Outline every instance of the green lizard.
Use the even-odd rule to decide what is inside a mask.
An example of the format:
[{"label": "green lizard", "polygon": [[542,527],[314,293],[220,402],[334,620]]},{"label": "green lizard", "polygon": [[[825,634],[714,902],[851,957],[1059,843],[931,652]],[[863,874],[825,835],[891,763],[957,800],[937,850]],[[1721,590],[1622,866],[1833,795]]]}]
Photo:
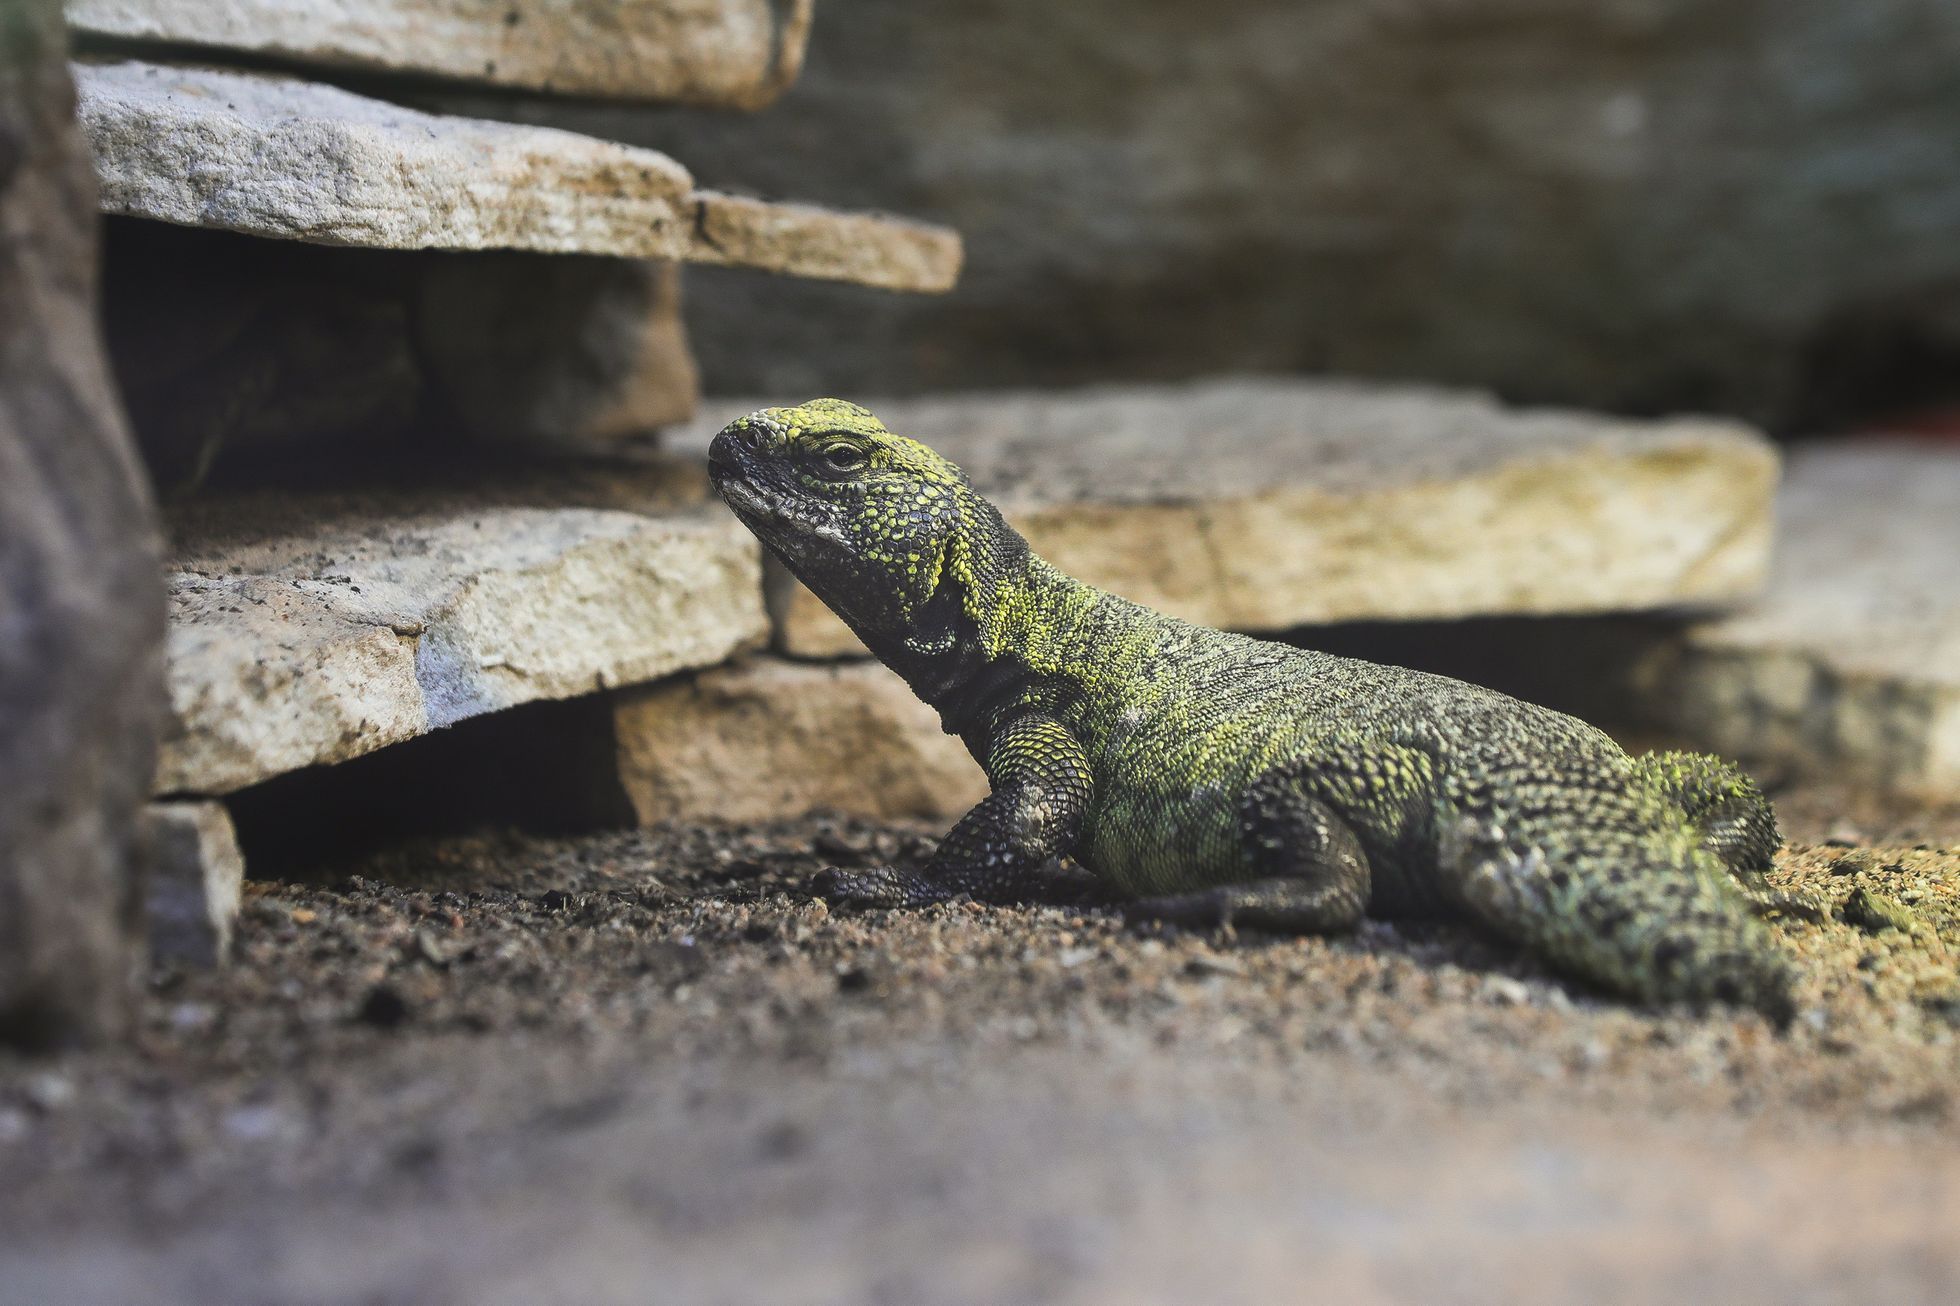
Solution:
[{"label": "green lizard", "polygon": [[1569,974],[1641,1000],[1749,1004],[1780,1020],[1791,1014],[1793,973],[1735,879],[1762,872],[1781,842],[1771,808],[1747,776],[1714,757],[1670,752],[1633,758],[1587,723],[1464,682],[1196,627],[1081,583],[1042,561],[951,463],[852,404],[823,400],[764,410],[731,423],[712,443],[708,467],[719,494],[764,543],[930,705],[988,772],[992,792],[953,827],[923,870],[825,871],[817,890],[833,900],[900,908],[967,895],[996,901],[1041,897],[1055,858],[1069,855],[1125,900],[1129,918],[1315,933],[1351,929],[1363,915],[1460,915],[1533,950]]}]

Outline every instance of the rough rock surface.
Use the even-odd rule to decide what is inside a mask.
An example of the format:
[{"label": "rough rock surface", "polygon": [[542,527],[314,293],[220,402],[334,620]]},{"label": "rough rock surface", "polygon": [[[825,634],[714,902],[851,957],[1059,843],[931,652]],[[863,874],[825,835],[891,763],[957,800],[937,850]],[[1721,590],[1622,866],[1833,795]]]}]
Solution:
[{"label": "rough rock surface", "polygon": [[702,191],[696,193],[695,239],[689,258],[699,263],[741,266],[823,280],[848,282],[886,290],[941,293],[951,290],[960,276],[963,254],[961,239],[952,229],[871,214],[846,214],[810,205],[770,203],[747,197]]},{"label": "rough rock surface", "polygon": [[1768,592],[1740,611],[1663,642],[1638,670],[1639,702],[1664,724],[1721,751],[1782,762],[1803,771],[1841,774],[1931,797],[1960,798],[1960,451],[1951,446],[1869,440],[1802,447],[1792,454],[1778,509],[1778,544]]},{"label": "rough rock surface", "polygon": [[149,804],[144,813],[144,842],[147,848],[146,919],[151,959],[200,966],[219,965],[229,957],[233,933],[242,900],[245,865],[230,815],[221,802],[169,802]]},{"label": "rough rock surface", "polygon": [[957,278],[961,245],[955,232],[906,220],[757,201],[694,188],[688,171],[667,155],[548,128],[432,114],[290,77],[124,61],[76,65],[83,124],[94,152],[105,212],[277,238],[385,249],[513,249],[726,263],[796,276],[855,279],[886,289],[943,291]]},{"label": "rough rock surface", "polygon": [[840,388],[869,392],[1183,377],[1236,369],[1407,377],[1494,388],[1512,399],[1644,412],[1723,410],[1770,423],[1820,417],[1960,377],[1960,81],[1960,7],[1947,0],[1817,0],[1713,4],[1700,0],[1223,0],[1210,4],[1019,0],[951,5],[855,0],[821,10],[804,75],[773,112],[748,120],[562,107],[546,120],[682,152],[701,182],[923,215],[959,225],[973,253],[961,294],[944,301],[907,301],[717,273],[691,324],[712,392]]},{"label": "rough rock surface", "polygon": [[812,0],[638,0],[632,3],[483,0],[344,0],[328,5],[295,0],[68,0],[67,15],[74,29],[86,35],[228,51],[283,61],[400,75],[454,79],[512,88],[621,99],[669,101],[746,109],[761,108],[795,79],[809,32]]},{"label": "rough rock surface", "polygon": [[633,474],[618,470],[444,491],[291,494],[264,492],[194,499],[173,514],[171,525],[169,675],[173,711],[157,782],[159,794],[221,794],[300,767],[347,759],[480,713],[541,699],[563,698],[716,663],[763,635],[756,545],[743,528],[721,509],[699,507],[700,482],[691,469],[661,466]]},{"label": "rough rock surface", "polygon": [[48,0],[0,4],[0,1041],[59,1043],[112,1033],[121,1025],[134,956],[137,897],[133,841],[137,811],[149,783],[162,700],[162,618],[153,514],[103,357],[95,319],[96,223],[89,167],[74,121],[59,10]]},{"label": "rough rock surface", "polygon": [[667,820],[769,820],[822,808],[875,819],[911,817],[953,820],[987,793],[985,777],[958,739],[943,733],[936,711],[920,702],[894,673],[869,662],[815,665],[760,658],[616,695],[615,727],[622,785],[643,824]]},{"label": "rough rock surface", "polygon": [[508,248],[674,258],[688,246],[683,207],[692,187],[688,171],[665,155],[553,130],[432,115],[292,77],[126,62],[76,65],[81,120],[94,153],[105,212],[274,237],[377,248]]},{"label": "rough rock surface", "polygon": [[[1736,425],[1695,419],[1643,424],[1559,411],[1508,410],[1476,394],[1338,383],[1245,379],[1181,386],[996,393],[868,403],[892,429],[927,442],[963,467],[1047,559],[1075,575],[1140,602],[1210,625],[1256,631],[1353,620],[1595,612],[1730,602],[1755,590],[1766,570],[1777,457],[1764,439]],[[862,652],[854,637],[805,589],[780,575],[770,583],[780,648],[803,657]],[[715,400],[675,441],[698,448],[725,420],[760,403]]]}]

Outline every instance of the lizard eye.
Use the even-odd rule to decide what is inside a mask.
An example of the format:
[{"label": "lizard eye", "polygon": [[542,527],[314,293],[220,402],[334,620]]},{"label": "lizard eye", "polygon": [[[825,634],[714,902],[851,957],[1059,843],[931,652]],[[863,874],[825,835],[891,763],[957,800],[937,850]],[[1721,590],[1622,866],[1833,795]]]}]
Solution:
[{"label": "lizard eye", "polygon": [[863,450],[851,444],[836,444],[822,450],[818,456],[826,468],[836,473],[850,473],[863,469],[869,461]]}]

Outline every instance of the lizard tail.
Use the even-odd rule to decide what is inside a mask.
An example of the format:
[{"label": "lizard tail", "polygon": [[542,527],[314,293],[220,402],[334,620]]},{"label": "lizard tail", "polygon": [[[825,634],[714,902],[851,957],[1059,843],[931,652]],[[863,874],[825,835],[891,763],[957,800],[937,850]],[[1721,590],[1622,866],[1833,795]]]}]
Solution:
[{"label": "lizard tail", "polygon": [[[1727,1003],[1757,1009],[1781,1027],[1795,1015],[1795,968],[1753,912],[1719,856],[1700,845],[1684,820],[1678,834],[1647,819],[1588,820],[1583,806],[1579,813],[1504,826],[1501,820],[1464,831],[1465,903],[1478,919],[1580,979],[1651,1003]],[[1598,795],[1609,806],[1626,796]]]}]

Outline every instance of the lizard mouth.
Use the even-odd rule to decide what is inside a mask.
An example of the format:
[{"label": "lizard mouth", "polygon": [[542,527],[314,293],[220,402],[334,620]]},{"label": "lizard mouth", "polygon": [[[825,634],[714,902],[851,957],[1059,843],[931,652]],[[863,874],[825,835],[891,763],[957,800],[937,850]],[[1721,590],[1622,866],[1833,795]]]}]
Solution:
[{"label": "lizard mouth", "polygon": [[716,489],[725,502],[738,513],[770,518],[780,515],[782,504],[779,498],[762,493],[739,479],[716,477]]},{"label": "lizard mouth", "polygon": [[822,506],[800,501],[757,486],[742,478],[735,470],[724,466],[712,468],[715,487],[723,499],[736,514],[746,520],[786,528],[793,532],[818,536],[841,544],[847,542],[845,535],[835,524],[834,514]]}]

